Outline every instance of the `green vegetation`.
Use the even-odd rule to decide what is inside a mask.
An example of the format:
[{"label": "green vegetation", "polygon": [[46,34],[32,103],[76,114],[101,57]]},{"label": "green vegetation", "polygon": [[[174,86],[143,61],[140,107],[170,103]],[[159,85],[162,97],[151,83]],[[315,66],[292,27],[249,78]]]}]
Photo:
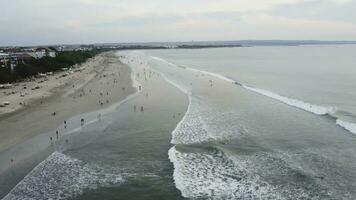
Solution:
[{"label": "green vegetation", "polygon": [[50,57],[46,57],[39,59],[31,59],[24,62],[26,63],[19,63],[11,74],[10,67],[0,68],[0,83],[14,82],[18,80],[30,77],[38,74],[39,73],[53,72],[61,70],[63,68],[68,68],[76,64],[84,63],[88,59],[93,57],[101,51],[95,50],[90,51],[74,51],[62,52],[58,53],[57,57],[54,58]]}]

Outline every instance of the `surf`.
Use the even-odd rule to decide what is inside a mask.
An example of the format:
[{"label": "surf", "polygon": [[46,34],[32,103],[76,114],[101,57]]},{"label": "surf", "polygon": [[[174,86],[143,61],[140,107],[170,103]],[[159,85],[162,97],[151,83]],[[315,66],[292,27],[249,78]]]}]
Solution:
[{"label": "surf", "polygon": [[46,159],[38,165],[28,174],[11,190],[9,194],[4,197],[4,200],[17,199],[67,199],[82,194],[86,188],[94,189],[100,187],[122,184],[124,181],[123,175],[112,172],[100,166],[92,165],[59,152],[54,152]]},{"label": "surf", "polygon": [[305,111],[316,115],[325,116],[329,116],[335,119],[335,123],[342,128],[351,133],[356,134],[356,124],[339,118],[336,114],[339,111],[337,107],[333,106],[325,106],[313,104],[305,101],[284,96],[268,90],[262,89],[257,87],[242,83],[241,81],[235,80],[220,74],[203,70],[193,68],[186,66],[180,66],[170,62],[158,57],[150,56],[154,59],[159,61],[164,62],[171,66],[178,67],[195,72],[198,72],[203,74],[212,76],[236,85],[250,91],[263,96],[273,99],[285,104]]},{"label": "surf", "polygon": [[[283,154],[273,152],[257,151],[256,158],[249,155],[240,154],[236,156],[235,152],[230,152],[229,147],[223,145],[228,144],[230,135],[235,135],[242,141],[244,137],[236,131],[236,127],[226,127],[227,124],[237,124],[237,118],[232,118],[233,121],[226,121],[234,115],[230,115],[226,111],[221,116],[217,109],[213,109],[203,96],[189,86],[189,82],[180,81],[180,77],[189,76],[192,80],[197,72],[205,75],[218,78],[232,84],[230,89],[234,90],[235,85],[243,88],[259,95],[274,97],[275,93],[271,94],[262,89],[254,91],[252,87],[222,75],[210,72],[199,70],[185,66],[179,66],[160,58],[147,56],[148,55],[141,54],[143,60],[151,59],[158,62],[152,62],[153,65],[157,64],[158,67],[148,66],[162,72],[160,73],[165,79],[169,83],[175,86],[189,96],[189,103],[188,108],[184,116],[171,133],[172,137],[171,142],[173,146],[168,152],[168,157],[173,166],[173,179],[176,187],[181,193],[183,197],[190,198],[229,199],[247,198],[252,199],[264,198],[281,199],[288,199],[288,197],[293,197],[297,198],[304,194],[299,190],[297,186],[285,184],[280,188],[275,188],[266,177],[259,175],[258,167],[267,165],[275,169],[277,174],[281,166],[281,170],[293,178],[295,176],[301,176],[309,181],[308,186],[316,189],[304,195],[312,197],[320,194],[320,187],[317,183],[319,176],[312,174],[306,174],[303,170],[294,168],[293,163],[286,162]],[[315,105],[298,100],[294,101],[290,98],[284,99],[282,95],[278,95],[279,101],[284,100],[284,104],[288,104],[296,103],[295,107],[306,107],[300,109],[316,115],[325,116],[333,116],[338,110],[335,108]],[[177,67],[177,70],[165,71],[168,66]],[[181,70],[187,70],[195,72],[194,75],[188,72],[180,74]],[[314,106],[314,113],[307,110],[310,106]],[[223,133],[224,129],[230,129],[235,132]],[[206,77],[201,81],[208,81]],[[254,162],[248,161],[255,158]],[[221,127],[216,129],[215,125]],[[255,167],[256,163],[261,165]],[[201,82],[203,85],[207,82]],[[337,120],[337,118],[333,117],[331,118]],[[251,147],[247,144],[248,149]]]}]

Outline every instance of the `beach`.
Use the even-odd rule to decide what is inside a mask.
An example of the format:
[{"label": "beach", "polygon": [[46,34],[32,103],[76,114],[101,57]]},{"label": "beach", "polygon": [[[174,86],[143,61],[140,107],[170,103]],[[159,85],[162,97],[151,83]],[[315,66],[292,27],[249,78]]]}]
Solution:
[{"label": "beach", "polygon": [[[262,75],[257,69],[243,67],[251,64],[250,60],[271,59],[265,52],[267,48],[251,47],[252,48],[185,50],[165,50],[121,51],[111,54],[115,66],[128,67],[127,79],[134,90],[113,103],[105,104],[108,90],[111,82],[104,71],[95,78],[83,84],[81,92],[63,91],[63,98],[70,98],[71,102],[79,101],[87,95],[94,100],[90,102],[100,104],[59,122],[55,128],[25,140],[0,153],[0,196],[6,199],[74,199],[78,200],[105,199],[247,199],[355,199],[355,134],[335,123],[339,119],[344,119],[346,109],[351,122],[351,110],[341,104],[354,108],[353,101],[341,98],[336,111],[319,112],[320,108],[334,107],[334,103],[319,103],[319,95],[310,96],[304,87],[305,94],[296,88],[298,98],[287,94],[282,89],[289,91],[292,87],[293,79],[284,82],[280,75],[274,80],[279,87],[272,87],[271,75],[281,71],[272,67],[285,64],[278,57],[273,59],[269,68]],[[312,47],[269,47],[268,52],[285,53],[284,59],[298,60],[295,54],[287,53],[298,51],[307,62],[310,54],[315,54]],[[290,78],[301,69],[290,64],[288,70]],[[340,85],[334,91],[347,92],[351,88]],[[332,47],[322,49],[323,55],[338,50]],[[97,95],[89,96],[88,90],[95,88],[98,84]],[[244,59],[235,58],[243,53],[246,63],[234,64]],[[324,101],[336,102],[329,93]],[[56,117],[60,111],[56,115],[47,112],[46,118]],[[128,90],[121,85],[117,89],[122,92]],[[316,61],[317,66],[328,67],[320,64]],[[349,54],[346,58],[353,59]]]},{"label": "beach", "polygon": [[[146,199],[156,199],[162,197],[166,199],[176,198],[180,199],[179,191],[175,188],[173,181],[173,167],[168,158],[167,153],[170,147],[171,133],[183,117],[188,105],[188,100],[186,95],[173,85],[169,84],[165,78],[157,72],[153,71],[146,63],[136,59],[128,59],[123,54],[116,57],[127,62],[132,71],[132,84],[137,87],[137,91],[110,106],[87,113],[80,114],[67,120],[68,126],[65,130],[63,123],[57,129],[60,133],[57,139],[54,130],[34,137],[0,154],[0,163],[9,162],[6,166],[0,164],[0,197],[6,197],[3,199],[19,199],[23,198],[46,199],[110,199],[111,193],[107,193],[107,189],[112,190],[118,197],[127,198],[134,196]],[[86,119],[84,126],[80,126],[80,119]],[[14,163],[10,164],[10,158],[15,158]],[[53,137],[53,142],[49,142],[49,137]],[[63,178],[54,178],[59,176]]]},{"label": "beach", "polygon": [[[2,89],[0,95],[0,102],[9,101],[10,105],[4,108],[0,106],[0,152],[5,150],[34,136],[49,131],[53,130],[64,122],[68,118],[82,113],[100,109],[122,100],[135,91],[132,85],[131,74],[130,68],[120,62],[113,52],[105,52],[89,60],[76,68],[41,78],[36,79],[30,82],[22,82],[9,89]],[[31,89],[39,86],[39,89]],[[10,95],[5,95],[5,93],[10,93]]]}]

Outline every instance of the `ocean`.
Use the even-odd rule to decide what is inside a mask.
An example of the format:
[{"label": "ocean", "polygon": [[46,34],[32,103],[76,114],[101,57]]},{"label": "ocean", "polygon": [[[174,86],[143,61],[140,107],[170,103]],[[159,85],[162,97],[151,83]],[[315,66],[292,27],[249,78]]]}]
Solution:
[{"label": "ocean", "polygon": [[[87,114],[93,118],[91,123],[67,134],[62,141],[50,148],[42,161],[22,178],[17,178],[17,184],[3,199],[195,199],[356,199],[356,66],[356,45],[325,45],[321,46],[276,46],[200,49],[122,51],[117,54],[123,62],[131,66],[137,84],[143,88],[124,101],[105,110]],[[101,117],[96,119],[99,112]]]}]

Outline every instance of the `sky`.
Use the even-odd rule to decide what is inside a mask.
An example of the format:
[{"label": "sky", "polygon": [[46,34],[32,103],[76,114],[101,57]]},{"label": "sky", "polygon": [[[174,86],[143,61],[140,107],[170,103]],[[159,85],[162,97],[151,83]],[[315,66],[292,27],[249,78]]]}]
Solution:
[{"label": "sky", "polygon": [[140,42],[207,41],[238,40],[356,40],[356,0],[0,0],[0,46],[15,45],[39,45],[62,44],[97,43]]}]

